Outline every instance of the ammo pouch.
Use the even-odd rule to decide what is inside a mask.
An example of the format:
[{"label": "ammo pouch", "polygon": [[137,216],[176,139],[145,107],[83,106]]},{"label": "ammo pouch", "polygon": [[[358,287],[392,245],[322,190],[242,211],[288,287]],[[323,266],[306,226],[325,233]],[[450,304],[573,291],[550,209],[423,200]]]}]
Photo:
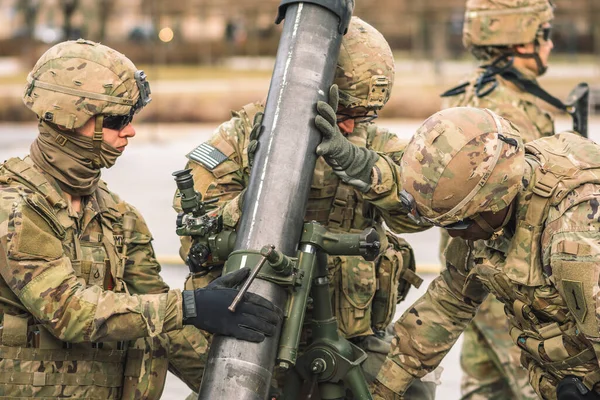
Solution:
[{"label": "ammo pouch", "polygon": [[138,338],[135,342],[130,342],[130,347],[127,353],[127,360],[124,371],[125,381],[123,389],[122,400],[144,399],[160,399],[164,388],[168,368],[169,340],[167,335],[158,335],[153,337]]},{"label": "ammo pouch", "polygon": [[415,274],[416,267],[414,253],[410,245],[403,239],[389,232],[386,232],[388,247],[381,255],[376,262],[376,269],[377,289],[373,300],[371,322],[373,329],[377,331],[384,331],[393,319],[396,309],[396,305],[400,302],[405,299],[411,285],[419,287],[423,280]]},{"label": "ammo pouch", "polygon": [[74,344],[61,342],[40,325],[28,325],[29,319],[25,316],[14,316],[4,313],[1,338],[0,353],[0,398],[57,398],[67,395],[72,399],[88,399],[92,398],[113,399],[121,399],[127,353],[123,342],[118,343],[86,343]]},{"label": "ammo pouch", "polygon": [[358,336],[364,336],[372,334],[371,325],[371,311],[372,301],[376,291],[376,283],[375,262],[365,261],[361,256],[337,256],[329,258],[329,268],[331,287],[333,294],[333,310],[338,321],[338,328],[347,339]]},{"label": "ammo pouch", "polygon": [[163,391],[168,364],[168,339],[163,334],[152,338],[141,338],[134,342],[78,343],[65,343],[56,338],[41,325],[28,325],[28,318],[5,314],[1,331],[0,360],[0,398],[58,398],[65,394],[71,399],[89,399],[94,398],[122,400],[139,399],[159,399]]}]

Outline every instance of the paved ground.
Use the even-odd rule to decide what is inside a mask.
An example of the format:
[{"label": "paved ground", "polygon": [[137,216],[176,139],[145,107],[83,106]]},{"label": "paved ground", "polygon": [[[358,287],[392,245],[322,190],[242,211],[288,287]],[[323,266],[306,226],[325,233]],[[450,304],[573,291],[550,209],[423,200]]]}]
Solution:
[{"label": "paved ground", "polygon": [[[185,154],[205,140],[214,128],[214,125],[162,125],[141,125],[136,127],[138,133],[123,156],[119,159],[115,167],[104,172],[104,179],[109,183],[109,187],[140,209],[155,237],[155,247],[158,254],[162,259],[175,259],[178,247],[178,239],[174,232],[175,215],[170,207],[175,185],[170,173],[185,166]],[[29,145],[36,135],[36,128],[34,124],[0,124],[0,161],[13,156],[23,155],[28,152]],[[410,235],[408,238],[415,249],[417,260],[421,270],[435,271],[439,269],[437,258],[437,253],[439,233],[436,229],[421,233]],[[445,369],[438,392],[441,399],[458,399],[459,395],[460,370],[458,362],[459,349],[455,347],[441,364]],[[400,136],[409,138],[421,121],[380,120],[381,125],[389,128]],[[177,265],[164,265],[163,271],[166,281],[173,287],[182,287],[186,272],[185,266]],[[188,393],[188,389],[175,376],[170,376],[163,399],[181,399]],[[435,275],[427,273],[425,284],[418,290],[412,290],[409,295],[409,299],[400,306],[399,313],[422,294]],[[600,118],[593,118],[590,124],[593,139],[600,140]],[[570,123],[567,119],[558,121],[558,130],[568,129]]]}]

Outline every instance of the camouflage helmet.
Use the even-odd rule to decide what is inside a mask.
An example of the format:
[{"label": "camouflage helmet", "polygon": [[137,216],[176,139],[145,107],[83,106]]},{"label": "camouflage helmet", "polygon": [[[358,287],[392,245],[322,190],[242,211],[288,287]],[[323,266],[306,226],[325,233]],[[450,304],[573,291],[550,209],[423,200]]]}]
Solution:
[{"label": "camouflage helmet", "polygon": [[380,32],[364,21],[357,17],[352,17],[348,30],[342,41],[337,64],[334,83],[338,85],[340,92],[339,104],[347,108],[364,107],[370,110],[380,110],[389,99],[394,80],[395,67],[393,55],[388,43]]},{"label": "camouflage helmet", "polygon": [[128,115],[138,111],[151,101],[149,85],[143,71],[137,70],[134,64],[124,55],[106,46],[87,40],[80,39],[76,41],[66,41],[53,46],[43,54],[27,77],[27,84],[22,101],[41,119],[71,129],[81,128],[91,117],[99,114],[110,115]]},{"label": "camouflage helmet", "polygon": [[524,147],[517,128],[509,121],[488,110],[468,107],[458,107],[444,110],[432,115],[421,125],[406,148],[401,161],[402,171],[402,187],[414,200],[414,206],[422,218],[436,225],[445,226],[486,211],[496,212],[508,206],[520,188],[524,167]]},{"label": "camouflage helmet", "polygon": [[470,50],[475,46],[507,46],[524,44],[534,42],[539,26],[553,19],[553,6],[549,0],[467,0],[463,31],[463,45]]}]

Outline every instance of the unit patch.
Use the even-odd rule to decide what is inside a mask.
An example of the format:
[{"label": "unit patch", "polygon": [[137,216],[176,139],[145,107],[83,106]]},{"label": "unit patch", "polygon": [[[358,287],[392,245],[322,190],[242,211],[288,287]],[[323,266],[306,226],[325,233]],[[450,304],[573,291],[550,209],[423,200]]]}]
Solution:
[{"label": "unit patch", "polygon": [[562,282],[565,298],[570,310],[580,323],[584,323],[587,310],[586,298],[584,294],[583,283],[580,281],[567,280],[563,280]]},{"label": "unit patch", "polygon": [[188,154],[188,158],[200,163],[208,169],[212,170],[226,160],[227,160],[227,156],[219,150],[211,145],[207,143],[202,143],[191,152]]}]

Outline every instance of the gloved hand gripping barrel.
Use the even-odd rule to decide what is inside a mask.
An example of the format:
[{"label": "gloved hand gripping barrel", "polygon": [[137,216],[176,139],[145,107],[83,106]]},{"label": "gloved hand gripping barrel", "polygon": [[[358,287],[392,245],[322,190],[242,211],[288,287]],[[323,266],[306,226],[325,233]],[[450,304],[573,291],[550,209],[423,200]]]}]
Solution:
[{"label": "gloved hand gripping barrel", "polygon": [[[285,19],[268,96],[258,148],[243,205],[243,210],[234,251],[235,256],[228,259],[224,270],[231,271],[247,265],[253,267],[260,256],[260,249],[267,245],[272,245],[285,256],[295,257],[302,233],[304,215],[317,156],[315,150],[320,141],[320,136],[313,122],[316,112],[315,105],[319,99],[325,101],[333,79],[342,36],[348,26],[355,0],[309,0],[305,1],[283,0],[279,8],[278,22]],[[276,358],[279,334],[260,343],[241,342],[231,338],[215,336],[211,347],[199,394],[199,399],[263,400],[267,398],[273,367]],[[250,291],[269,299],[283,311],[286,301],[286,291],[277,284],[264,280],[259,277],[250,285]]]}]

